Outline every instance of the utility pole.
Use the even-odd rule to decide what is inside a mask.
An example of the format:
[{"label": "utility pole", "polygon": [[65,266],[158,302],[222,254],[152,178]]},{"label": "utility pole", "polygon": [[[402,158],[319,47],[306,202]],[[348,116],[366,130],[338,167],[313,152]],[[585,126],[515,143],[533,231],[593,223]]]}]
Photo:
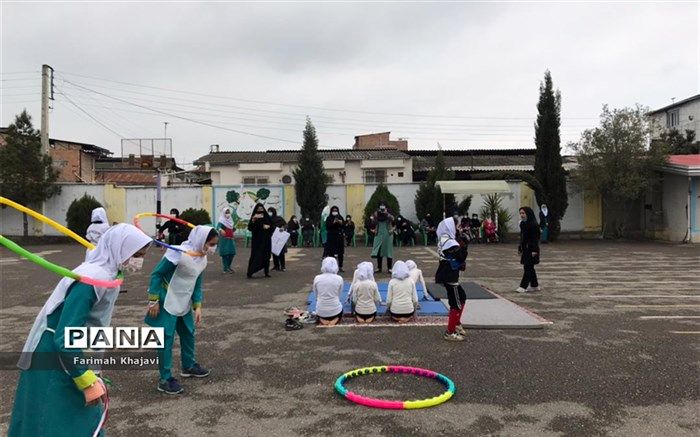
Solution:
[{"label": "utility pole", "polygon": [[42,65],[42,90],[41,113],[41,154],[48,154],[49,150],[49,100],[54,100],[53,93],[53,68],[46,64]]}]

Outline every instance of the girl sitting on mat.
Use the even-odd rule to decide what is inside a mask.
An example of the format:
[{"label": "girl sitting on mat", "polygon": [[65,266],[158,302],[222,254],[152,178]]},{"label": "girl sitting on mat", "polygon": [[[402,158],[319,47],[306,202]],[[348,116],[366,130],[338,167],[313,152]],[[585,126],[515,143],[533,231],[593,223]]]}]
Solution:
[{"label": "girl sitting on mat", "polygon": [[416,287],[420,284],[422,287],[423,295],[423,299],[427,301],[427,293],[428,293],[425,281],[421,270],[417,268],[416,262],[409,260],[405,263],[409,270],[409,275],[412,280],[416,286]]},{"label": "girl sitting on mat", "polygon": [[401,261],[397,261],[394,265],[392,271],[392,278],[389,283],[386,302],[387,310],[393,320],[399,323],[406,323],[414,317],[418,304],[417,292],[415,283],[411,280],[409,270],[405,262]]},{"label": "girl sitting on mat", "polygon": [[377,304],[381,303],[381,299],[378,288],[373,276],[374,268],[372,262],[363,262],[358,265],[350,291],[350,296],[353,308],[353,312],[358,323],[371,323],[376,318],[377,312]]},{"label": "girl sitting on mat", "polygon": [[329,326],[335,325],[341,321],[343,312],[343,307],[340,298],[342,294],[344,282],[341,276],[337,274],[339,270],[337,260],[333,257],[326,257],[322,262],[321,273],[314,278],[313,289],[316,299],[316,312],[319,324]]},{"label": "girl sitting on mat", "polygon": [[202,315],[201,310],[203,272],[207,265],[207,253],[214,253],[218,242],[218,233],[213,227],[200,225],[193,228],[187,240],[179,248],[192,252],[202,253],[202,256],[193,256],[176,250],[168,249],[160,262],[152,272],[148,295],[148,310],[145,319],[146,324],[155,327],[163,327],[165,334],[165,347],[158,350],[160,378],[157,389],[168,394],[178,394],[185,391],[172,375],[172,350],[176,332],[180,338],[181,356],[182,366],[180,376],[185,377],[194,377],[201,378],[209,375],[209,371],[198,364],[195,358],[195,327],[200,325]]}]

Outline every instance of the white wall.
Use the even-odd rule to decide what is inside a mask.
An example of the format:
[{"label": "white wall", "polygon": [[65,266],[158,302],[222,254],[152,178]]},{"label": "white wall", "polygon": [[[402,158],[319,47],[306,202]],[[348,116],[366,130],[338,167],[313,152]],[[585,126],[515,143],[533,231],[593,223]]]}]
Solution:
[{"label": "white wall", "polygon": [[665,231],[663,233],[662,238],[672,241],[682,241],[686,234],[687,230],[687,218],[686,207],[688,203],[688,176],[669,174],[668,173],[663,175],[663,195],[662,206],[664,214]]},{"label": "white wall", "polygon": [[[584,230],[584,198],[583,191],[579,190],[569,181],[567,181],[568,206],[563,219],[561,222],[561,230],[566,232],[567,231],[576,232]],[[539,215],[539,210],[536,211]]]}]

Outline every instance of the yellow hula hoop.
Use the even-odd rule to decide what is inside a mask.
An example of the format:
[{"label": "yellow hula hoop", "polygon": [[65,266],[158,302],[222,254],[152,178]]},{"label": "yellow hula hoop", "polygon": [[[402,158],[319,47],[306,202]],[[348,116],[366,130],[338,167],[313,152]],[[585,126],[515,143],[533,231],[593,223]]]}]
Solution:
[{"label": "yellow hula hoop", "polygon": [[91,243],[71,230],[49,218],[35,211],[4,197],[0,196],[0,204],[7,205],[32,217],[39,221],[48,225],[60,232],[72,238],[82,245],[91,250],[95,248],[95,245]]}]

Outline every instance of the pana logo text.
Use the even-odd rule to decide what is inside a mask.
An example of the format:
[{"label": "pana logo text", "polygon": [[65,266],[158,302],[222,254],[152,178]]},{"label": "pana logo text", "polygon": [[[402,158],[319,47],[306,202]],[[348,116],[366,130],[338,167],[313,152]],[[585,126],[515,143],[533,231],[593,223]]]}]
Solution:
[{"label": "pana logo text", "polygon": [[64,347],[68,349],[157,349],[164,347],[164,328],[158,327],[66,327],[64,333]]}]

